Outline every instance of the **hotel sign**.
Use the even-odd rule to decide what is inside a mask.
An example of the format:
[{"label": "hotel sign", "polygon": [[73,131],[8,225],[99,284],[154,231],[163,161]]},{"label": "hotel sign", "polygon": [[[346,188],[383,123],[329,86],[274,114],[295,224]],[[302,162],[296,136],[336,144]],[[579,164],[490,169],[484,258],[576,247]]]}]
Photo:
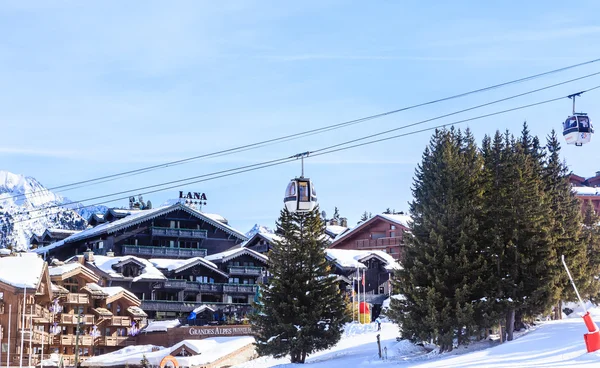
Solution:
[{"label": "hotel sign", "polygon": [[252,328],[249,326],[241,326],[227,326],[205,327],[191,327],[188,331],[189,335],[194,336],[200,336],[204,337],[213,336],[233,336],[248,335],[252,335]]},{"label": "hotel sign", "polygon": [[186,199],[197,200],[206,201],[207,199],[206,195],[205,193],[195,192],[189,192],[185,193],[184,191],[179,191],[179,198],[182,199]]}]

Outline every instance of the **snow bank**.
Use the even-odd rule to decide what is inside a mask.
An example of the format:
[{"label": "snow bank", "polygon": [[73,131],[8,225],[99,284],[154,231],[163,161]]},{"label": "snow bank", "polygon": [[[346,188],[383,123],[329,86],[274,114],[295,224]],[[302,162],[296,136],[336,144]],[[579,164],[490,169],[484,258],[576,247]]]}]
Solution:
[{"label": "snow bank", "polygon": [[178,327],[182,323],[177,319],[172,320],[158,321],[153,321],[149,322],[147,326],[141,331],[143,332],[153,332],[166,331],[170,328]]}]

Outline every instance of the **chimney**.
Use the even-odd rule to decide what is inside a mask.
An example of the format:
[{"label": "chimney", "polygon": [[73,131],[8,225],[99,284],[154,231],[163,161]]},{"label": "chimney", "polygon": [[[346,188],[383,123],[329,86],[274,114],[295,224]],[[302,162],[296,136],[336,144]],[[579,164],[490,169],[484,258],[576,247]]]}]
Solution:
[{"label": "chimney", "polygon": [[596,171],[595,175],[596,174],[595,176],[600,176],[600,171]]},{"label": "chimney", "polygon": [[106,252],[106,256],[109,257],[114,257],[114,251],[113,253],[112,249],[110,249]]},{"label": "chimney", "polygon": [[330,221],[330,225],[335,226],[339,225],[338,224],[338,223],[337,219],[331,219]]},{"label": "chimney", "polygon": [[85,261],[89,262],[93,262],[94,260],[94,254],[92,250],[88,247],[84,253],[84,257]]},{"label": "chimney", "polygon": [[341,219],[340,217],[340,226],[344,227],[348,227],[347,224],[347,218],[342,217]]}]

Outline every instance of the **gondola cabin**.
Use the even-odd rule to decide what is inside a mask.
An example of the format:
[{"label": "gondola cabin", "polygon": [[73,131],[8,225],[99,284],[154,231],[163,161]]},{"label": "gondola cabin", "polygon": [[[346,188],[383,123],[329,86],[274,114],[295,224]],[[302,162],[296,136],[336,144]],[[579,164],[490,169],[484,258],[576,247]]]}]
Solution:
[{"label": "gondola cabin", "polygon": [[291,180],[287,187],[284,199],[284,203],[288,211],[293,212],[308,212],[314,209],[317,203],[317,196],[313,184],[309,178],[297,178]]},{"label": "gondola cabin", "polygon": [[574,144],[577,146],[582,146],[582,145],[590,142],[592,134],[594,133],[593,126],[589,117],[584,113],[576,113],[568,118],[563,124],[563,135],[567,144]]}]

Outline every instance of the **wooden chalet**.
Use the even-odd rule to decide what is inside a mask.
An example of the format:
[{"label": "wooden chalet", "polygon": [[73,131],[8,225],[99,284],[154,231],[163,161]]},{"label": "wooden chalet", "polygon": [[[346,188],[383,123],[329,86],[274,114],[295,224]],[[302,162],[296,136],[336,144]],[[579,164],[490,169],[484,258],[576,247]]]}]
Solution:
[{"label": "wooden chalet", "polygon": [[404,249],[404,242],[403,240],[405,233],[409,231],[408,224],[411,218],[407,215],[401,214],[377,214],[353,228],[342,233],[333,240],[330,246],[331,249],[364,250],[379,250],[390,255],[397,260],[401,260]]},{"label": "wooden chalet", "polygon": [[41,254],[47,259],[56,258],[62,260],[82,254],[89,248],[96,254],[103,255],[110,251],[118,256],[131,255],[143,258],[183,258],[202,257],[227,250],[247,240],[244,234],[231,227],[221,216],[203,213],[182,203],[178,203],[168,206],[149,209],[134,209],[128,210],[112,209],[102,216],[90,217],[94,226],[57,242],[35,249],[36,253]]},{"label": "wooden chalet", "polygon": [[62,240],[74,234],[81,232],[83,230],[70,230],[51,228],[45,230],[41,235],[33,234],[30,239],[30,243],[33,248],[45,246]]},{"label": "wooden chalet", "polygon": [[572,186],[572,190],[575,194],[581,201],[583,212],[584,201],[590,201],[597,214],[600,214],[600,171],[598,171],[595,176],[586,179],[586,178],[573,174],[570,175],[569,180]]}]

